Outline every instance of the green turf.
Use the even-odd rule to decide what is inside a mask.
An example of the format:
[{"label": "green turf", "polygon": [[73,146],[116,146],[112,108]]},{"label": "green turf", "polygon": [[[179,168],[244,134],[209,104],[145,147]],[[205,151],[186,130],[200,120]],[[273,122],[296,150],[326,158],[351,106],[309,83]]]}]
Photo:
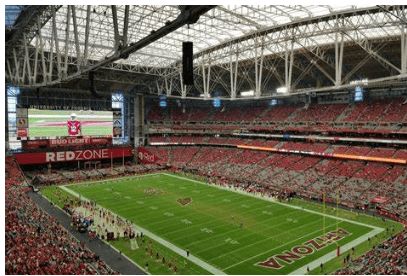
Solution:
[{"label": "green turf", "polygon": [[43,195],[50,201],[62,209],[66,203],[77,200],[78,199],[74,196],[62,190],[57,186],[47,186],[41,189],[42,196]]},{"label": "green turf", "polygon": [[[356,247],[355,246],[355,251],[350,250],[342,253],[340,256],[324,264],[323,270],[316,268],[310,271],[311,275],[331,273],[345,266],[343,260],[348,253],[352,259],[354,259],[362,255],[387,239],[392,235],[394,235],[403,230],[403,225],[394,221],[387,219],[380,218],[341,209],[337,212],[335,208],[330,207],[326,209],[326,213],[331,214],[337,214],[342,217],[353,220],[377,226],[387,230],[373,237],[370,242],[366,241]],[[304,201],[304,200],[297,199],[292,203],[306,208],[318,211],[322,211],[322,205],[317,203]]]},{"label": "green turf", "polygon": [[[118,240],[112,241],[110,243],[124,254],[133,260],[145,269],[148,263],[148,273],[157,275],[175,274],[186,275],[190,274],[199,275],[207,275],[211,274],[199,266],[191,262],[184,257],[181,256],[146,236],[143,243],[140,237],[138,240],[139,248],[134,250],[131,249],[130,241],[122,238]],[[174,263],[176,267],[176,273],[174,269]],[[168,263],[171,263],[171,269],[168,264]],[[157,252],[159,256],[157,259]],[[162,262],[164,257],[164,263]]]},{"label": "green turf", "polygon": [[[34,127],[34,126],[29,128],[29,136],[32,137],[43,137],[64,136],[68,136],[68,132],[66,127],[60,127],[56,126],[48,127]],[[113,127],[111,126],[85,126],[87,127],[82,127],[82,135],[87,136],[99,136],[112,135]]]},{"label": "green turf", "polygon": [[[174,274],[187,275],[185,274],[204,275],[209,275],[210,273],[204,269],[188,260],[186,257],[181,256],[150,238],[145,235],[143,239],[138,239],[137,242],[140,248],[132,249],[128,239],[121,238],[118,240],[110,241],[109,243],[128,257],[138,264],[141,268],[146,269],[146,264],[148,264],[148,273],[161,275]],[[59,188],[58,186],[46,186],[40,189],[42,194],[50,201],[61,208],[63,208],[66,203],[78,200],[76,197]],[[175,272],[174,268],[174,263],[177,268]],[[157,261],[157,252],[159,254],[159,258]],[[168,262],[172,263],[170,269]],[[164,264],[162,258],[164,257]]]},{"label": "green turf", "polygon": [[[337,246],[332,244],[301,259],[291,263],[284,263],[284,267],[278,270],[258,266],[257,263],[265,260],[275,254],[279,254],[310,239],[315,238],[323,234],[323,216],[292,208],[267,201],[201,184],[167,175],[150,175],[150,176],[131,178],[90,184],[69,186],[69,188],[122,216],[145,228],[182,249],[188,248],[193,255],[229,274],[286,274],[309,263],[313,260],[334,250]],[[338,225],[352,234],[339,241],[341,245],[345,244],[371,231],[371,228],[326,217],[325,219],[326,231],[334,230]],[[184,207],[177,200],[191,197],[192,202]],[[369,218],[366,223],[377,225],[380,221],[376,218]],[[148,195],[144,192],[149,189],[155,189],[159,194]],[[344,216],[351,212],[342,211]],[[243,223],[242,229],[239,223]]]}]

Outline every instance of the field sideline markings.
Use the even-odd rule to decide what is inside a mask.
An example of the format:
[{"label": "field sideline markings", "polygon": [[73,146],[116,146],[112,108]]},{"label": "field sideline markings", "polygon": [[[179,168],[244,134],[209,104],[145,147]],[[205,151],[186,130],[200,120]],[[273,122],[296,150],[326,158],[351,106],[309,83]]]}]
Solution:
[{"label": "field sideline markings", "polygon": [[[229,252],[227,253],[230,253],[241,249],[245,247],[250,246],[257,243],[262,242],[271,238],[274,238],[280,235],[276,235],[276,236],[265,238],[264,238],[261,240],[251,244],[247,245],[244,246]],[[241,229],[239,228],[237,229],[220,234],[217,236],[212,236],[215,238],[220,238],[224,236],[228,235],[232,232],[240,231]],[[250,233],[247,233],[243,235],[239,236],[239,238],[243,237],[247,237],[253,235],[260,235],[259,233],[251,232],[250,230]],[[268,230],[273,229],[278,227],[276,226],[280,226],[289,222],[285,221],[282,221],[284,222],[276,224],[274,226],[267,229]],[[205,250],[199,252],[207,251],[207,249],[215,248],[221,246],[218,244],[212,247],[206,247]],[[208,239],[203,239],[205,240],[201,240],[191,243],[194,244],[199,243],[204,241]],[[294,229],[299,229],[297,228],[296,228]],[[285,214],[281,215],[282,216]]]},{"label": "field sideline markings", "polygon": [[[214,258],[213,258],[209,260],[213,260],[217,259],[222,256],[235,252],[237,252],[245,248],[250,247],[254,245],[259,243],[263,243],[267,240],[274,239],[279,236],[289,233],[292,231],[300,229],[306,226],[314,225],[316,222],[319,223],[318,221],[310,221],[310,222],[302,224],[301,226],[294,229],[285,231],[278,235],[277,235],[263,239],[258,241],[238,248],[223,254],[219,255]],[[295,240],[301,239],[303,237],[298,238],[293,240],[290,239],[290,241],[286,243],[281,244],[277,244],[277,247],[273,248],[262,253],[260,254],[274,250],[283,246],[290,243]],[[333,225],[334,224],[327,226],[329,227]],[[321,229],[316,230],[316,231],[320,231]],[[252,257],[248,259],[246,260],[248,260],[252,258]],[[312,233],[316,232],[315,231],[313,232]],[[308,232],[307,236],[309,234]]]},{"label": "field sideline markings", "polygon": [[90,184],[95,184],[99,183],[110,182],[114,183],[116,181],[121,181],[131,179],[136,179],[140,177],[148,177],[158,175],[162,175],[162,173],[153,173],[149,174],[142,174],[138,175],[128,176],[117,178],[113,178],[104,180],[100,180],[92,181],[93,180],[81,182],[68,183],[60,186],[66,186],[66,187],[70,186]]},{"label": "field sideline markings", "polygon": [[[236,229],[235,229],[218,234],[216,234],[211,237],[209,237],[205,239],[201,239],[197,241],[190,243],[189,246],[190,246],[193,244],[199,243],[210,239],[215,238],[217,239],[222,237],[226,235],[230,235],[230,233],[238,231],[242,231],[240,230],[242,229],[238,228]],[[240,238],[243,237],[252,235],[257,234],[255,235],[259,235],[261,234],[254,232],[252,232],[247,234],[239,236]],[[267,230],[273,229],[277,226],[287,223],[287,221],[284,221],[284,222],[277,224],[276,224],[272,227],[268,228]],[[283,216],[286,214],[281,214],[283,215],[273,217],[266,220],[267,221],[270,219],[272,219]],[[216,228],[217,227],[213,228],[216,229]],[[175,240],[177,240],[176,238]]]},{"label": "field sideline markings", "polygon": [[[251,194],[240,190],[233,190],[229,188],[213,185],[200,181],[166,173],[163,173],[164,175],[171,176],[182,179],[191,181],[205,185],[209,186],[213,186],[220,189],[234,192],[239,193],[250,196],[282,205],[292,208],[304,210],[304,211],[313,213],[343,221],[346,221],[350,223],[367,227],[374,229],[366,234],[361,236],[342,246],[342,248],[346,247],[345,248],[349,247],[356,246],[363,242],[367,237],[373,233],[377,234],[383,232],[384,230],[383,228],[363,223],[344,218],[337,217],[332,215],[326,214],[321,213],[317,211],[311,210],[301,207],[284,203],[268,198],[263,197],[256,195]],[[318,259],[313,261],[301,268],[302,269],[305,267],[306,270],[307,265],[316,265],[314,264],[320,265],[314,261],[320,260],[318,261],[324,260],[326,262],[333,258],[330,257],[333,253],[336,257],[336,250],[330,252]],[[291,272],[291,274],[303,274],[302,271],[298,270]],[[234,265],[223,269],[226,270],[236,265]]]},{"label": "field sideline markings", "polygon": [[[133,225],[148,236],[153,239],[157,242],[170,249],[181,256],[185,258],[185,250],[182,249],[165,240],[149,231],[148,230],[141,227],[134,223],[133,224]],[[226,274],[222,271],[195,256],[191,254],[185,259],[187,259],[199,266],[216,275],[224,275]],[[76,197],[79,197],[89,201],[90,200],[65,186],[60,186],[60,188]],[[117,214],[115,214],[124,219],[125,219]],[[102,208],[107,209],[102,206],[101,205]]]},{"label": "field sideline markings", "polygon": [[[341,221],[345,221],[350,223],[367,227],[374,229],[374,230],[366,234],[361,236],[345,245],[342,247],[349,246],[355,246],[363,242],[361,238],[371,234],[372,233],[379,233],[385,230],[380,227],[375,226],[345,218],[335,216],[308,209],[306,208],[288,204],[277,201],[275,199],[263,197],[258,195],[253,194],[240,190],[236,190],[229,188],[207,183],[193,179],[172,174],[168,173],[153,173],[151,174],[145,174],[136,176],[132,176],[120,178],[122,180],[141,177],[145,177],[157,175],[164,175],[185,180],[216,188],[227,191],[233,192],[244,195],[249,196],[281,205],[291,208],[305,211],[306,212],[317,214],[321,216],[329,217]],[[90,184],[100,182],[107,182],[111,181],[110,179],[108,180],[76,183],[70,184],[65,186],[85,184]],[[150,233],[154,236],[155,241],[162,243],[156,239],[157,238],[165,242],[167,242],[159,237],[144,229],[147,234]],[[332,254],[336,254],[336,250],[335,250],[316,260],[322,260],[323,257],[328,258]],[[170,246],[164,245],[171,249],[182,256],[184,254],[176,252],[170,245],[174,246],[176,250],[177,249],[183,251],[170,243],[168,243]],[[202,267],[213,273],[211,270],[197,263],[195,263]],[[225,268],[225,270],[234,266],[238,264],[233,264],[235,265]],[[315,260],[307,264],[308,265],[313,264]],[[209,267],[213,267],[212,266],[202,261],[203,263],[208,265]],[[135,224],[134,225],[140,229],[143,229]],[[202,260],[197,258],[198,262]],[[260,255],[265,253],[263,251]],[[221,273],[214,273],[215,274],[219,274]],[[67,190],[72,191],[68,189],[68,187]],[[64,186],[60,187],[63,188]]]},{"label": "field sideline markings", "polygon": [[[166,232],[166,234],[172,234],[177,232],[184,231],[188,230],[189,231],[193,228],[201,227],[203,225],[208,225],[207,221],[202,223],[195,224],[187,229],[180,229],[169,232]],[[244,213],[247,214],[253,213],[256,210],[265,208],[264,206],[260,206],[258,207],[253,209],[253,208],[249,210],[245,210]],[[170,222],[175,218],[171,217],[170,218],[162,220],[160,220],[160,222],[149,224],[149,228],[150,227],[153,225],[164,222]],[[270,219],[274,219],[280,216],[274,216],[270,218],[268,218],[264,221],[268,221]],[[161,231],[166,229],[166,227],[162,228],[155,229],[158,231]],[[238,229],[234,230],[228,231],[228,233],[230,232],[237,231],[240,229]],[[218,223],[212,223],[208,226],[216,225]],[[213,237],[219,236],[221,234],[215,234]],[[170,211],[176,208],[171,208],[173,209],[165,209]],[[157,221],[160,217],[161,216],[157,216]],[[131,208],[126,208],[122,210],[126,210]],[[216,229],[218,227],[216,226],[212,229]],[[294,213],[299,210],[297,210],[292,213]],[[179,215],[176,216],[179,217]],[[285,214],[281,215],[282,216]],[[220,227],[222,226],[217,226]]]},{"label": "field sideline markings", "polygon": [[[241,261],[225,268],[223,269],[226,270],[246,262],[250,260],[258,257],[262,255],[264,255],[268,252],[273,251],[277,249],[281,248],[294,242],[295,241],[300,240],[311,235],[312,233],[312,235],[322,230],[320,229],[318,229],[310,233],[308,233],[294,240],[291,240],[288,242],[271,249],[267,251],[265,251],[256,255]],[[336,223],[336,222],[334,223],[329,225],[328,227],[334,226]],[[334,252],[336,252],[335,250]]]},{"label": "field sideline markings", "polygon": [[347,222],[363,226],[379,230],[379,229],[383,231],[384,229],[379,227],[351,220],[346,218],[338,217],[332,215],[326,214],[316,211],[293,205],[277,201],[277,200],[256,195],[240,190],[236,190],[229,188],[216,185],[210,184],[200,181],[180,176],[167,173],[161,173],[164,175],[170,176],[199,183],[200,183],[207,186],[214,187],[219,189],[233,192],[248,196],[254,197],[260,199],[288,207],[301,210],[312,213],[342,221],[347,221]]},{"label": "field sideline markings", "polygon": [[[303,266],[289,273],[292,275],[298,275],[307,273],[307,267],[311,270],[312,270],[320,266],[321,263],[325,263],[337,257],[336,249],[324,255],[319,258],[312,261],[306,265]],[[381,233],[383,231],[379,229],[373,229],[373,230],[359,237],[340,247],[341,248],[341,252],[345,252],[353,247],[354,247],[362,243],[368,239],[366,238],[371,238],[377,234]]]},{"label": "field sideline markings", "polygon": [[[147,271],[139,264],[127,256],[123,254],[124,257],[142,271],[146,273],[147,275],[152,274]],[[117,252],[120,253],[120,251],[111,244],[104,240],[100,239],[101,241]],[[61,211],[65,214],[69,216],[69,214],[64,210],[57,205],[58,204],[53,204],[54,208],[55,207]],[[48,202],[52,202],[52,200],[48,198],[48,197],[41,193],[40,195],[48,201]],[[71,236],[79,242],[77,243],[81,242],[75,236],[70,233]],[[68,229],[67,230],[64,226],[65,230],[69,232]],[[110,265],[109,267],[111,268]]]},{"label": "field sideline markings", "polygon": [[[182,231],[190,230],[193,228],[200,227],[203,225],[204,225],[210,226],[215,225],[214,229],[218,227],[223,227],[218,225],[218,222],[212,222],[208,225],[208,221],[200,223],[195,224],[189,228],[187,229],[179,229],[169,232],[165,233],[167,234],[171,234]],[[241,212],[247,215],[248,214],[250,214],[259,209],[264,209],[264,206],[260,206],[260,207],[252,209],[251,210],[246,212]],[[265,220],[263,221],[267,221],[270,219],[276,218],[274,217],[270,217],[272,218],[268,218]],[[166,229],[167,228],[158,228],[159,231]],[[164,220],[165,221],[171,221],[171,219],[172,218]],[[149,226],[157,224],[157,222],[149,225]],[[219,219],[217,221],[224,222],[223,220]],[[233,225],[234,224],[228,223],[226,224],[231,225]],[[209,216],[215,218],[217,217],[215,216]],[[217,224],[218,226],[216,226]]]},{"label": "field sideline markings", "polygon": [[[173,234],[173,233],[185,231],[201,227],[203,225],[207,225],[207,221],[202,223],[197,223],[199,224],[194,223],[192,226],[187,229],[180,229],[165,233],[168,234]],[[162,222],[166,221],[170,222],[174,219],[173,217],[162,220],[160,220],[161,216],[162,215],[156,215],[157,219],[158,222],[150,224],[149,223],[149,227],[150,227],[156,224],[162,224]],[[250,208],[249,210],[241,211],[248,214],[253,213],[255,210],[262,209],[266,208],[262,205],[255,208]],[[166,229],[168,227],[164,227],[162,228],[156,229],[156,232],[161,232],[161,231]],[[211,197],[211,200],[218,201],[222,196],[222,195],[213,199]],[[222,236],[224,235],[216,234],[212,237]],[[132,208],[128,207],[130,208],[121,209],[123,210],[132,209]],[[168,210],[172,210],[176,208],[171,208],[173,209],[165,209]],[[238,196],[242,195],[236,194],[234,195]],[[211,225],[215,224],[216,225],[216,223],[211,223]],[[214,227],[217,228],[216,226]]]},{"label": "field sideline markings", "polygon": [[[160,218],[161,220],[161,215],[158,214],[153,216],[157,218],[157,222],[153,223],[152,222],[149,226],[155,225],[156,224],[160,224],[163,222],[167,221],[171,221],[171,218],[163,220],[158,221]],[[253,208],[249,210],[245,210],[241,212],[247,214],[254,212],[254,210],[256,210],[264,207],[260,206],[260,207]],[[170,211],[178,210],[178,208],[174,207],[172,208],[168,208],[165,210]],[[218,200],[218,198],[209,198],[208,201],[212,201],[217,202]],[[128,207],[121,209],[122,211],[129,210],[133,209],[133,207]],[[147,214],[144,216],[139,217],[142,219],[143,219],[147,217],[151,217],[151,216]],[[124,203],[127,204],[122,206],[127,206],[128,203]],[[195,227],[198,224],[194,224]],[[187,211],[187,209],[184,210]],[[215,216],[210,216],[213,217]],[[236,196],[238,196],[237,194]]]}]

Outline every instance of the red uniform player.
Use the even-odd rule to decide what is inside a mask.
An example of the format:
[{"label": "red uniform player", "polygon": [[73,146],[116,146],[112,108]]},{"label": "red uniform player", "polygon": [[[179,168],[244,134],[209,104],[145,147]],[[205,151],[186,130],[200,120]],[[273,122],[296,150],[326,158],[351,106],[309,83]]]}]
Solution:
[{"label": "red uniform player", "polygon": [[77,114],[73,113],[71,115],[71,120],[69,120],[67,121],[68,135],[71,136],[76,136],[81,135],[81,124],[80,122],[76,120],[76,115]]}]

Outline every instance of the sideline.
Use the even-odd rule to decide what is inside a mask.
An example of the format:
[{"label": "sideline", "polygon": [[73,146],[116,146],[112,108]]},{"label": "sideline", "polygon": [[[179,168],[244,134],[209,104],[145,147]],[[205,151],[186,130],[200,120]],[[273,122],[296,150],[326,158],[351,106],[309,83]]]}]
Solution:
[{"label": "sideline", "polygon": [[[70,235],[79,242],[81,241],[85,243],[86,247],[91,251],[96,254],[113,270],[123,274],[149,274],[142,267],[130,259],[105,241],[98,239],[90,242],[87,237],[76,231],[73,231],[69,224],[71,220],[70,216],[62,209],[58,205],[54,204],[51,205],[52,201],[42,193],[37,193],[29,192],[29,196],[38,207],[48,214],[57,219],[60,224],[64,229]],[[126,258],[129,263],[126,265]],[[115,251],[107,251],[112,249]],[[124,259],[120,259],[121,257],[125,257]]]},{"label": "sideline", "polygon": [[[134,226],[139,230],[157,242],[170,249],[181,256],[185,256],[185,250],[182,249],[178,247],[156,235],[144,228],[137,225],[137,224],[133,223]],[[216,275],[224,275],[226,274],[222,271],[209,264],[202,260],[190,254],[187,258],[189,260],[199,266]],[[71,190],[65,186],[60,186],[60,188],[74,196],[82,198],[86,200],[90,200],[85,197]],[[100,206],[103,208],[105,207]]]},{"label": "sideline", "polygon": [[58,185],[59,187],[66,186],[82,185],[89,184],[101,183],[108,182],[122,181],[123,180],[132,179],[142,177],[158,175],[160,175],[163,173],[153,173],[149,174],[144,174],[128,176],[125,176],[117,178],[111,178],[103,180],[98,180],[92,181],[92,180],[80,182],[76,182],[64,184],[62,185]]},{"label": "sideline", "polygon": [[383,231],[385,229],[379,227],[359,222],[344,218],[338,217],[332,215],[326,214],[316,211],[293,205],[281,202],[278,201],[272,198],[269,198],[265,197],[255,194],[249,193],[245,191],[238,189],[234,189],[227,187],[216,185],[209,184],[204,182],[180,176],[167,173],[163,173],[161,174],[165,175],[185,180],[187,180],[198,183],[208,186],[217,188],[219,189],[233,192],[248,196],[254,197],[263,200],[295,209],[302,210],[306,212],[312,213],[327,217],[341,221],[345,221],[350,223],[359,225]]},{"label": "sideline", "polygon": [[[303,211],[316,214],[334,219],[351,223],[367,227],[373,230],[359,237],[340,247],[342,252],[344,252],[366,241],[368,237],[372,237],[384,231],[384,228],[379,227],[359,222],[344,218],[338,217],[332,215],[321,213],[317,211],[311,210],[301,207],[280,202],[274,199],[261,196],[256,194],[252,194],[239,189],[236,190],[228,187],[213,185],[200,181],[176,175],[166,173],[162,173],[165,175],[170,176],[177,178],[194,182],[208,186],[212,186],[223,190],[230,191],[264,200],[291,208],[303,210]],[[316,259],[305,265],[289,273],[291,275],[301,275],[307,273],[307,267],[311,270],[317,268],[321,263],[325,263],[337,257],[336,254],[336,250],[334,250],[317,259]],[[236,264],[226,268],[227,269],[235,266]]]},{"label": "sideline", "polygon": [[[337,257],[336,251],[332,251],[321,257],[317,259],[316,259],[304,266],[299,268],[296,270],[289,273],[291,275],[305,275],[307,272],[307,267],[311,270],[312,270],[318,267],[321,263],[325,263]],[[377,234],[383,232],[379,229],[375,229],[359,237],[344,245],[340,247],[341,251],[341,252],[345,252],[354,247],[366,241],[369,236],[371,238]]]},{"label": "sideline", "polygon": [[[159,175],[163,175],[193,182],[231,192],[252,197],[287,207],[335,219],[342,222],[345,221],[354,224],[370,228],[373,230],[357,238],[342,246],[340,251],[344,252],[364,242],[368,237],[372,237],[384,231],[384,228],[379,227],[349,219],[323,213],[302,207],[281,202],[278,201],[273,198],[264,197],[260,195],[251,193],[238,189],[211,184],[201,181],[165,172],[157,172],[159,173],[145,174],[136,176],[132,176],[120,178],[118,180]],[[335,258],[336,256],[336,250],[334,250],[291,272],[288,274],[305,274],[307,271],[307,267],[311,270],[319,266],[321,262],[325,263]],[[182,256],[186,253],[183,250],[143,228],[134,224],[139,229],[158,242]],[[226,274],[222,271],[218,270],[218,269],[194,256],[190,255],[189,259],[196,264],[202,267],[212,273],[217,274]],[[99,181],[77,183],[60,186],[61,188],[77,197],[80,195],[66,187],[67,186],[90,183],[107,182],[112,180],[103,180]],[[81,195],[82,198],[86,199],[86,198]]]}]

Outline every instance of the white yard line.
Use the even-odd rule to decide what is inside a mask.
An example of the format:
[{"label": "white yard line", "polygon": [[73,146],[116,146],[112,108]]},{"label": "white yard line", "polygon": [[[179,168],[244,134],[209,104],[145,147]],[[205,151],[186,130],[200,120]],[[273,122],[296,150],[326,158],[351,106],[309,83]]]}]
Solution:
[{"label": "white yard line", "polygon": [[[198,240],[189,244],[189,246],[206,241],[207,240],[214,239],[218,239],[224,236],[226,236],[226,237],[232,233],[233,232],[241,231],[241,229],[239,227],[238,229],[227,231],[220,234],[216,234],[212,236],[205,239]],[[269,229],[272,229],[277,228],[277,226],[288,223],[287,221],[283,221],[282,223],[274,224],[274,226]],[[272,219],[275,219],[279,217],[284,216],[284,214],[277,216],[264,220],[267,221],[268,221]],[[241,238],[253,235],[253,233],[248,233],[250,234],[240,235],[239,238]],[[215,245],[214,248],[219,246],[220,245]],[[210,248],[206,247],[205,250],[206,250]],[[217,228],[211,228],[212,230]]]},{"label": "white yard line", "polygon": [[[379,227],[359,222],[344,218],[338,217],[332,215],[321,213],[317,211],[306,209],[301,207],[280,202],[273,199],[264,197],[246,192],[241,190],[237,190],[226,187],[219,186],[215,185],[211,185],[207,183],[200,181],[166,173],[162,173],[165,175],[170,176],[203,184],[203,185],[212,186],[220,189],[234,192],[238,193],[279,204],[291,208],[298,209],[302,210],[306,212],[317,214],[323,216],[328,217],[342,221],[345,221],[350,223],[367,227],[374,229],[366,234],[361,236],[342,246],[341,249],[344,252],[366,241],[368,237],[372,237],[379,233],[383,232],[385,230]],[[325,263],[335,258],[337,253],[336,250],[334,250],[319,258],[290,273],[295,275],[304,274],[307,272],[307,267],[311,270],[317,267],[322,263]],[[226,270],[239,264],[258,256],[264,254],[264,252],[260,254],[226,268],[223,270]]]},{"label": "white yard line", "polygon": [[[295,228],[291,230],[289,230],[278,235],[263,239],[253,243],[243,246],[240,247],[236,249],[217,256],[218,257],[216,257],[210,260],[213,260],[223,256],[231,253],[240,251],[241,250],[252,246],[259,243],[263,243],[268,240],[272,239],[272,240],[282,235],[286,235],[292,231],[294,231],[302,228],[306,226],[312,225],[316,223],[320,223],[317,221],[311,221],[303,224],[299,227]],[[301,239],[304,237],[309,235],[310,233],[306,235],[298,238],[294,240],[290,240],[289,242],[282,244],[281,244],[277,247],[271,249],[267,251],[260,253],[261,256],[267,252],[272,251],[276,249],[291,243],[296,240]],[[244,262],[258,256],[258,255],[249,258],[241,262]],[[320,229],[319,229],[315,231],[311,233],[314,233],[320,231]],[[329,227],[335,224],[336,224],[336,222],[333,224],[327,226]],[[232,267],[236,265],[233,265],[229,267]],[[229,268],[228,266],[226,269]],[[239,264],[241,263],[240,261]]]},{"label": "white yard line", "polygon": [[297,206],[277,201],[277,200],[246,192],[239,189],[232,189],[230,188],[217,185],[213,185],[200,181],[192,179],[189,179],[181,176],[169,174],[167,173],[161,173],[168,176],[170,176],[175,177],[181,179],[187,180],[209,186],[224,190],[230,191],[253,197],[270,202],[281,205],[291,208],[302,210],[306,212],[317,214],[323,216],[332,218],[337,220],[344,221],[355,224],[375,229],[380,229],[383,231],[384,229],[382,228],[367,224],[340,217],[335,216],[327,214]]},{"label": "white yard line", "polygon": [[[218,227],[224,227],[222,226],[217,225],[217,222],[212,223],[208,224],[208,221],[197,224],[194,224],[188,228],[189,231],[193,229],[197,228],[197,229],[203,225],[206,225],[206,227],[210,227],[213,230],[217,228]],[[254,212],[256,210],[263,210],[264,208],[264,206],[259,206],[261,207],[251,209],[245,212],[240,212],[240,214],[250,214]],[[172,234],[178,232],[186,231],[186,229],[179,229],[170,232],[166,232],[166,234]],[[280,216],[275,216],[264,220],[263,223],[264,223],[269,220],[274,219]],[[174,219],[168,218],[170,219],[162,220],[163,221],[170,221]],[[166,228],[158,228],[157,231],[159,231],[164,229]],[[158,223],[153,223],[149,225],[151,226],[156,224]],[[174,210],[172,209],[167,209],[167,211],[170,210]],[[239,229],[235,230],[232,231],[238,231]],[[284,214],[280,215],[283,216],[284,216]],[[214,227],[211,225],[215,225]],[[177,217],[181,218],[180,216]],[[212,236],[215,237],[215,236],[216,235]],[[210,216],[213,217],[215,216]]]},{"label": "white yard line", "polygon": [[[227,191],[233,192],[248,196],[267,201],[294,209],[301,210],[306,212],[320,215],[341,221],[345,221],[354,224],[371,228],[373,230],[366,234],[361,236],[342,246],[341,249],[343,252],[364,242],[366,239],[384,231],[384,229],[379,227],[344,218],[322,213],[320,212],[289,204],[278,201],[272,198],[269,198],[254,194],[238,189],[209,184],[202,181],[167,173],[154,173],[150,174],[146,174],[121,178],[119,179],[126,179],[151,176],[156,175],[164,175],[193,182]],[[319,266],[321,262],[325,263],[336,257],[336,249],[319,258],[290,273],[291,274],[305,274],[307,270],[307,266],[311,270]],[[135,224],[134,225],[139,229],[158,242],[182,256],[185,254],[185,250],[181,249],[147,230]],[[226,274],[220,270],[194,256],[190,255],[189,259],[196,264],[215,274]],[[266,251],[228,267],[225,270],[267,253]],[[112,180],[101,180],[103,181],[98,181],[70,184],[65,186],[90,183],[104,182],[108,182]],[[79,197],[79,194],[63,186],[60,186],[67,192]],[[303,238],[320,230],[318,230],[296,239],[296,241]],[[272,249],[273,250],[285,246],[286,244]]]},{"label": "white yard line", "polygon": [[[133,223],[133,224],[136,228],[137,229],[156,241],[157,242],[170,249],[181,256],[185,256],[186,252],[185,250],[178,247],[145,229]],[[202,260],[190,254],[187,258],[189,260],[199,266],[216,275],[223,275],[226,274],[222,271],[209,264]],[[82,199],[89,200],[87,198],[71,190],[65,186],[60,186],[63,190],[77,197],[84,198]]]},{"label": "white yard line", "polygon": [[[147,274],[151,274],[147,271],[140,265],[133,260],[126,256],[127,255],[122,254],[126,259],[132,263],[141,270]],[[120,251],[113,246],[111,244],[104,240],[100,240],[117,252],[120,253]],[[53,206],[57,208],[63,212],[64,213],[68,215],[65,210],[64,210],[57,205],[55,203]],[[69,233],[68,229],[65,229],[71,236],[79,242],[80,242],[75,236],[70,233]],[[47,200],[47,201],[52,202],[49,198],[42,194],[39,194],[43,197]],[[62,185],[61,187],[63,187]]]},{"label": "white yard line", "polygon": [[[307,273],[307,267],[311,270],[312,270],[320,266],[321,263],[325,263],[333,259],[338,256],[337,255],[336,250],[334,250],[321,257],[294,271],[290,272],[291,275],[302,275]],[[340,247],[341,252],[345,252],[353,247],[354,247],[362,243],[368,239],[366,238],[371,238],[377,234],[382,232],[382,230],[378,229],[374,229],[368,233],[365,234]]]},{"label": "white yard line", "polygon": [[132,179],[136,179],[140,177],[144,177],[158,175],[162,175],[162,173],[153,173],[149,174],[142,174],[134,176],[127,176],[118,178],[114,178],[103,180],[91,181],[76,182],[62,185],[65,186],[69,186],[80,185],[91,184],[109,182],[118,182],[123,180]]},{"label": "white yard line", "polygon": [[[260,253],[256,255],[241,261],[230,266],[225,268],[224,270],[234,267],[240,264],[255,258],[265,254],[268,252],[273,251],[277,249],[281,248],[287,245],[292,243],[294,241],[300,240],[311,235],[312,233],[312,235],[320,231],[321,231],[321,229],[317,229],[317,230],[302,236],[296,239],[283,244],[264,252]],[[334,223],[328,226],[328,227],[332,226],[336,224],[336,222]]]}]

